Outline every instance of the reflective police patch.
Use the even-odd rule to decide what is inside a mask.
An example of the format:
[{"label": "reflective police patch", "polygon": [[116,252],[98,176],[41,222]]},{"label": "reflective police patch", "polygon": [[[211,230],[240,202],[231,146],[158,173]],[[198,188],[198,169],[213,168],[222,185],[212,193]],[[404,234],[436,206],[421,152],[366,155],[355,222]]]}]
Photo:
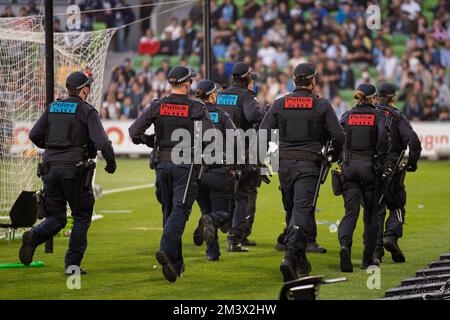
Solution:
[{"label": "reflective police patch", "polygon": [[50,107],[50,113],[63,113],[74,114],[76,111],[78,104],[76,103],[71,102],[67,102],[57,101],[58,102],[53,102],[51,106]]},{"label": "reflective police patch", "polygon": [[284,109],[312,109],[313,105],[313,99],[310,97],[289,97],[285,99]]},{"label": "reflective police patch", "polygon": [[219,116],[218,112],[211,112],[209,113],[211,121],[214,123],[219,123]]},{"label": "reflective police patch", "polygon": [[238,100],[239,96],[235,94],[224,94],[222,93],[218,95],[216,104],[218,105],[229,106],[233,107],[238,105]]},{"label": "reflective police patch", "polygon": [[187,118],[189,113],[189,107],[188,105],[170,104],[162,104],[160,107],[160,115],[163,116],[167,116],[180,117]]},{"label": "reflective police patch", "polygon": [[371,114],[352,114],[349,119],[348,124],[352,126],[374,126],[375,120],[375,115]]}]

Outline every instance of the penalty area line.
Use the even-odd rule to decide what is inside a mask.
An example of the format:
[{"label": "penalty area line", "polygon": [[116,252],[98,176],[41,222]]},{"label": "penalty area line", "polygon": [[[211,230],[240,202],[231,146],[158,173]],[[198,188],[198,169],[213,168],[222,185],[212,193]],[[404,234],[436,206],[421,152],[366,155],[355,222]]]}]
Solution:
[{"label": "penalty area line", "polygon": [[149,184],[134,186],[121,188],[108,190],[102,192],[102,195],[107,195],[124,192],[133,191],[137,190],[154,188],[156,184],[152,183],[150,184]]}]

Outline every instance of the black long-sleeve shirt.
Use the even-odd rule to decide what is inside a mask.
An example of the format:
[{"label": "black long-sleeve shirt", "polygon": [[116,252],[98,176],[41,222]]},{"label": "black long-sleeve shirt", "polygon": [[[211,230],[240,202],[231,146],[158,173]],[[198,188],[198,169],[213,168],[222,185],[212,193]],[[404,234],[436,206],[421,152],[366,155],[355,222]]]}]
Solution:
[{"label": "black long-sleeve shirt", "polygon": [[[98,113],[95,108],[86,102],[82,101],[80,97],[71,97],[63,101],[79,103],[78,108],[79,111],[76,114],[78,122],[79,120],[82,126],[86,126],[88,133],[89,141],[87,141],[87,145],[96,147],[94,149],[101,151],[103,157],[108,161],[115,161],[115,156],[111,141],[109,140],[107,135],[99,118]],[[46,146],[46,135],[49,129],[49,124],[48,115],[50,106],[48,106],[46,110],[31,130],[29,136],[30,139],[38,148],[45,149],[43,157],[43,161],[50,162],[60,161],[67,162],[77,162],[83,160],[85,151],[79,146],[74,146],[62,149],[48,148]]]}]

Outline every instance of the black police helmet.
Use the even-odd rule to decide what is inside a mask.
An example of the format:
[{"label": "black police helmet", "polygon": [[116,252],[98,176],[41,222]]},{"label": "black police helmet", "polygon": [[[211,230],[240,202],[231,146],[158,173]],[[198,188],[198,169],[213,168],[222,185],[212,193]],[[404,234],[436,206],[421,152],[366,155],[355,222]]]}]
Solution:
[{"label": "black police helmet", "polygon": [[379,86],[378,91],[378,96],[381,97],[385,97],[392,98],[396,96],[397,88],[394,84],[390,83],[383,83]]},{"label": "black police helmet", "polygon": [[360,84],[356,89],[356,91],[361,91],[364,95],[365,99],[368,99],[374,97],[376,94],[376,87],[370,84]]},{"label": "black police helmet", "polygon": [[201,91],[203,97],[207,97],[211,95],[211,94],[215,92],[219,89],[213,81],[209,80],[201,80],[197,85],[197,90]]},{"label": "black police helmet", "polygon": [[175,66],[175,67],[171,69],[168,75],[168,80],[170,84],[174,85],[181,84],[185,82],[190,81],[198,75],[187,68],[182,66]]},{"label": "black police helmet", "polygon": [[300,63],[294,70],[294,78],[297,80],[304,81],[312,79],[317,75],[317,72],[315,68],[312,64],[308,63]]},{"label": "black police helmet", "polygon": [[89,76],[82,72],[78,71],[78,72],[71,73],[66,80],[66,88],[69,90],[80,90],[87,86],[91,85],[93,81],[92,77]]},{"label": "black police helmet", "polygon": [[232,69],[232,76],[235,78],[239,78],[243,79],[250,75],[252,80],[257,80],[257,76],[256,74],[251,71],[253,71],[252,68],[245,63],[243,62],[238,62],[236,63],[235,63]]}]

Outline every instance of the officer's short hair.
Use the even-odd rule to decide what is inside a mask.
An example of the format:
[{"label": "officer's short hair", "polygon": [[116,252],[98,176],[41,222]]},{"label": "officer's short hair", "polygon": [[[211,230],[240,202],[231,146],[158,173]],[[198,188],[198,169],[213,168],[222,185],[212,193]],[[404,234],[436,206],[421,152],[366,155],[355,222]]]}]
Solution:
[{"label": "officer's short hair", "polygon": [[310,86],[314,78],[308,79],[306,79],[294,78],[294,82],[297,88],[298,87],[306,87]]}]

